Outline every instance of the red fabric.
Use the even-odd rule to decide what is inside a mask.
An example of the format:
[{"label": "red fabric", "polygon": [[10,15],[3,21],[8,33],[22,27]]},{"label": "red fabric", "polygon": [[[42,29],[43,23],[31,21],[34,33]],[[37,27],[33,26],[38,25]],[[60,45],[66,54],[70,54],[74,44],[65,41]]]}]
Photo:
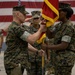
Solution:
[{"label": "red fabric", "polygon": [[2,28],[2,32],[5,37],[7,34]]},{"label": "red fabric", "polygon": [[42,33],[38,40],[40,39],[45,32],[42,32]]},{"label": "red fabric", "polygon": [[[43,4],[42,10],[42,14],[45,14],[43,15],[48,16],[46,17],[41,16],[47,20],[49,19],[46,18],[48,17],[54,19],[56,19],[54,18],[58,15],[55,13],[56,12],[52,10],[49,6],[50,5],[46,5],[49,3],[45,4],[47,3],[45,2]],[[48,0],[48,1],[48,2],[52,4],[52,6],[58,10],[58,5],[59,7],[58,2],[58,0]],[[44,33],[42,33],[39,39],[41,39],[41,38]],[[46,1],[47,1],[47,0],[45,0]],[[49,21],[50,21],[51,20],[49,20]]]},{"label": "red fabric", "polygon": [[[56,16],[56,14],[49,8],[45,2],[44,3],[42,9],[42,13],[49,17],[54,19]],[[58,10],[58,0],[48,0],[54,7]]]}]

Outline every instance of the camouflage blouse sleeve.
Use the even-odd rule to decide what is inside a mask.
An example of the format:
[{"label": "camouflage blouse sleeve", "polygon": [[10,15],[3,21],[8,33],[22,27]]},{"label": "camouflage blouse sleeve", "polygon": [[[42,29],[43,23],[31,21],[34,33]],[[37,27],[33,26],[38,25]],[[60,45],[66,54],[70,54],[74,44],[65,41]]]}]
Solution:
[{"label": "camouflage blouse sleeve", "polygon": [[73,32],[73,30],[72,26],[67,26],[63,33],[62,38],[61,40],[66,42],[70,42],[72,38],[74,30]]},{"label": "camouflage blouse sleeve", "polygon": [[26,39],[30,34],[27,29],[27,26],[26,28],[21,26],[16,26],[18,27],[14,27],[14,31],[17,36],[18,37],[19,37],[23,40],[25,41]]}]

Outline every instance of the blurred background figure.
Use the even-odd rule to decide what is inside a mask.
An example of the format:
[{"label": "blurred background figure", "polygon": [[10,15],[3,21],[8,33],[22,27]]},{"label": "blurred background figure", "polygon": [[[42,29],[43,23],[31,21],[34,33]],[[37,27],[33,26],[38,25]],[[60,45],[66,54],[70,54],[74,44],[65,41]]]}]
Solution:
[{"label": "blurred background figure", "polygon": [[[1,51],[3,43],[3,31],[4,30],[0,29],[0,54],[1,52]],[[1,68],[0,70],[1,72]]]},{"label": "blurred background figure", "polygon": [[0,29],[0,52],[1,54],[1,50],[3,42],[3,31],[4,30]]},{"label": "blurred background figure", "polygon": [[[42,57],[38,56],[38,54],[35,54],[29,51],[29,61],[31,64],[31,70],[30,68],[31,75],[42,75]],[[33,11],[31,12],[32,16],[32,17],[30,21],[30,26],[29,27],[31,35],[32,34],[38,31],[39,27],[40,27],[40,23],[42,19],[41,18],[41,12],[39,11]],[[49,39],[45,37],[42,41],[42,43],[37,44],[39,43],[37,43],[33,46],[39,49],[37,50],[40,50],[42,48],[41,45],[43,42],[43,40],[47,45],[47,39]],[[47,57],[49,57],[48,54],[49,53],[45,50],[47,54],[46,53]],[[45,73],[45,66],[44,68],[44,75]],[[43,48],[43,50],[44,50],[44,49]],[[47,58],[46,57],[46,59],[47,59]]]}]

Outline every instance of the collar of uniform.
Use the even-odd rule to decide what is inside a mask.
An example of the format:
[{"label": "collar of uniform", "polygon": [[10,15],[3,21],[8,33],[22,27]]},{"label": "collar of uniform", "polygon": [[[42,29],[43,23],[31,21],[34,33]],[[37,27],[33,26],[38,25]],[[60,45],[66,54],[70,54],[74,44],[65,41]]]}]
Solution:
[{"label": "collar of uniform", "polygon": [[12,24],[19,25],[19,24],[14,21],[13,20]]}]

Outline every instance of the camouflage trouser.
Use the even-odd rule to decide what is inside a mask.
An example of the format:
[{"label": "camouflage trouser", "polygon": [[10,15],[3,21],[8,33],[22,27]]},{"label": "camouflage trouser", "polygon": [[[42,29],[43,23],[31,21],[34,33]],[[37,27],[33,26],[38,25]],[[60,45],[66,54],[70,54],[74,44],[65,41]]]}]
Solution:
[{"label": "camouflage trouser", "polygon": [[54,67],[50,66],[52,67],[48,68],[46,72],[47,72],[46,75],[55,75]]},{"label": "camouflage trouser", "polygon": [[[34,63],[36,62],[31,62],[31,68],[27,74],[27,75],[42,75],[42,66],[41,62],[38,62]],[[45,73],[45,70],[44,71]],[[30,71],[30,74],[29,73]]]},{"label": "camouflage trouser", "polygon": [[50,67],[48,70],[47,75],[71,75],[72,71],[71,73],[72,69],[73,66],[59,66],[57,67],[53,68],[55,67]]},{"label": "camouflage trouser", "polygon": [[9,69],[5,68],[6,74],[9,75],[23,75],[24,70],[25,69],[20,67],[16,67],[12,69],[10,67]]},{"label": "camouflage trouser", "polygon": [[59,67],[55,67],[55,75],[71,75],[71,71],[73,66],[57,66]]},{"label": "camouflage trouser", "polygon": [[[75,53],[71,51],[61,51],[63,52],[59,52],[55,54],[55,59],[54,57],[53,64],[54,62],[53,67],[55,69],[51,69],[51,67],[48,69],[50,69],[48,73],[48,75],[49,75],[53,72],[50,72],[54,70],[54,75],[71,75],[71,73],[75,60]],[[51,63],[52,63],[52,62],[51,61]],[[50,65],[51,65],[51,64],[50,63]]]}]

